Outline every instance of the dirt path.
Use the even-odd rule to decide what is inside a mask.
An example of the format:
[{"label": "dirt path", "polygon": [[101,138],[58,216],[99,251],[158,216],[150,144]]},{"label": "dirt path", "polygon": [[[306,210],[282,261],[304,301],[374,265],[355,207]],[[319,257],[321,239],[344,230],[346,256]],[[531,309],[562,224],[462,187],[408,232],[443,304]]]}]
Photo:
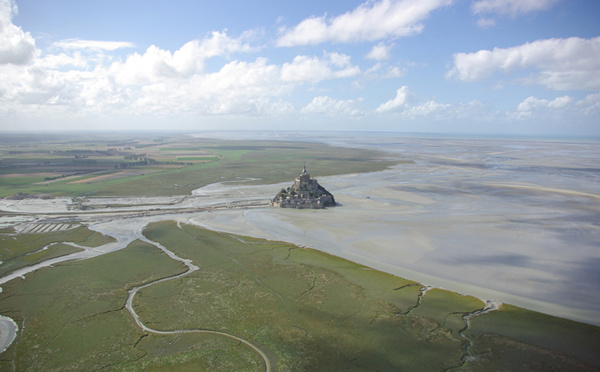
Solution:
[{"label": "dirt path", "polygon": [[139,231],[138,239],[155,246],[168,255],[172,259],[183,263],[189,268],[186,272],[176,275],[160,279],[144,285],[135,287],[128,291],[129,295],[127,300],[126,307],[133,317],[137,325],[144,331],[149,333],[165,335],[193,333],[204,333],[217,335],[227,337],[233,339],[246,345],[252,349],[261,356],[265,364],[265,372],[271,372],[271,364],[266,354],[261,350],[248,341],[244,339],[228,333],[217,331],[198,329],[191,329],[164,331],[153,329],[145,325],[140,319],[133,307],[133,301],[135,296],[139,290],[146,288],[152,285],[186,276],[199,269],[199,267],[193,264],[191,260],[181,258],[159,243],[152,241],[147,238]]},{"label": "dirt path", "polygon": [[[142,232],[145,226],[151,222],[171,219],[175,216],[163,216],[142,218],[129,218],[125,219],[117,218],[107,222],[92,224],[89,228],[102,234],[113,237],[116,241],[97,247],[91,248],[68,242],[63,242],[81,249],[82,251],[44,261],[34,265],[20,269],[0,278],[0,285],[19,277],[24,279],[25,275],[44,267],[49,267],[63,261],[87,259],[119,250],[125,248],[132,242],[138,239],[155,246],[166,254],[172,259],[184,263],[189,269],[184,273],[160,279],[144,285],[135,287],[129,290],[129,296],[127,300],[126,307],[133,317],[137,324],[143,331],[156,334],[206,333],[224,336],[242,343],[248,346],[261,356],[265,364],[265,372],[271,372],[271,364],[266,354],[261,350],[248,341],[234,335],[223,332],[198,329],[165,331],[157,330],[148,327],[141,321],[133,308],[133,300],[138,291],[158,283],[179,278],[190,274],[199,269],[191,260],[182,258],[160,244],[147,239]],[[18,330],[16,323],[10,318],[0,316],[0,353],[7,349],[14,339]]]}]

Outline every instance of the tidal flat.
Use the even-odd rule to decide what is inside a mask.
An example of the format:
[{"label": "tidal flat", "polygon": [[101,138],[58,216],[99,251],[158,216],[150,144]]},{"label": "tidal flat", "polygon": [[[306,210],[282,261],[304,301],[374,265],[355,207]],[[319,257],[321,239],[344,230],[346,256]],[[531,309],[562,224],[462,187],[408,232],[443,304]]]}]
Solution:
[{"label": "tidal flat", "polygon": [[[200,215],[194,221],[205,227],[237,233],[252,232],[253,236],[283,240],[315,248],[395,274],[435,286],[521,306],[550,314],[600,325],[600,248],[600,148],[596,142],[573,142],[553,140],[532,140],[384,137],[373,134],[331,138],[304,136],[305,140],[321,140],[331,144],[384,151],[399,160],[411,160],[382,171],[319,178],[319,182],[332,192],[342,207],[319,211],[295,211],[276,209],[233,211],[218,215]],[[299,133],[290,137],[298,140]]]},{"label": "tidal flat", "polygon": [[[141,172],[133,172],[120,183],[90,175],[91,183],[77,183],[77,195],[67,197],[72,179],[48,184],[54,193],[1,199],[3,250],[1,260],[19,269],[2,278],[0,313],[16,320],[15,340],[0,356],[3,370],[47,369],[194,370],[472,370],[599,370],[597,351],[600,344],[598,274],[598,187],[597,147],[594,143],[495,139],[418,138],[391,136],[321,136],[293,133],[254,142],[247,138],[232,142],[204,138],[197,141],[221,152],[219,158],[191,140],[161,141],[162,146],[175,148],[188,158],[210,157],[211,170],[197,164],[182,165],[175,173],[167,167],[142,177],[144,188],[133,188]],[[340,206],[323,210],[286,210],[266,207],[266,202],[299,173],[304,162],[310,174],[335,195]],[[194,190],[182,195],[176,175],[180,173]],[[22,177],[20,189],[34,192],[40,187]],[[277,159],[272,167],[262,162],[270,157]],[[10,179],[20,170],[12,164]],[[140,146],[155,142],[147,137]],[[241,169],[244,177],[232,177]],[[175,195],[164,194],[171,187]]]}]

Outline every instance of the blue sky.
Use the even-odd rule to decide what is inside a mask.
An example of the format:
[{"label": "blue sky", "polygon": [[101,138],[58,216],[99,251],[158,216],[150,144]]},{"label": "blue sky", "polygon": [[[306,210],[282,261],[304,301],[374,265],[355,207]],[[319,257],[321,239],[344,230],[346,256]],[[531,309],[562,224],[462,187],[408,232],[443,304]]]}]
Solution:
[{"label": "blue sky", "polygon": [[141,129],[223,130],[347,130],[529,135],[600,136],[600,2],[592,0],[438,0],[310,1],[298,2],[221,0],[149,1],[0,0],[0,130]]}]

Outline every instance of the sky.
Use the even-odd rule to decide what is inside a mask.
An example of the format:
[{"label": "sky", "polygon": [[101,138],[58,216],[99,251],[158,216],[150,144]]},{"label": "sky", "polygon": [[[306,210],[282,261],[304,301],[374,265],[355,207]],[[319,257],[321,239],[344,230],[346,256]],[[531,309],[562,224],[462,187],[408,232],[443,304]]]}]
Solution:
[{"label": "sky", "polygon": [[196,0],[166,1],[146,0],[92,1],[70,0],[0,0],[0,131],[109,130],[272,130],[381,131],[551,136],[600,136],[600,0],[312,0],[296,1]]}]

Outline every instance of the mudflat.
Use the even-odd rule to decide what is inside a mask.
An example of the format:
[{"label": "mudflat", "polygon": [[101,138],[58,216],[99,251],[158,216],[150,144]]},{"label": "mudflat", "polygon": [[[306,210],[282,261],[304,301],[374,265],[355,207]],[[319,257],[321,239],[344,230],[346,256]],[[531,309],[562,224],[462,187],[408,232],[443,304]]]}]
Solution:
[{"label": "mudflat", "polygon": [[[225,211],[219,214],[201,214],[193,221],[208,228],[286,241],[312,247],[404,277],[484,298],[491,298],[551,314],[598,324],[600,317],[600,298],[598,268],[600,264],[600,252],[597,247],[600,236],[600,152],[596,143],[422,138],[379,138],[355,136],[337,140],[336,144],[385,150],[392,156],[414,160],[384,171],[319,178],[319,182],[331,191],[342,206],[322,211],[266,209],[242,211]],[[276,191],[280,185],[271,187]]]}]

